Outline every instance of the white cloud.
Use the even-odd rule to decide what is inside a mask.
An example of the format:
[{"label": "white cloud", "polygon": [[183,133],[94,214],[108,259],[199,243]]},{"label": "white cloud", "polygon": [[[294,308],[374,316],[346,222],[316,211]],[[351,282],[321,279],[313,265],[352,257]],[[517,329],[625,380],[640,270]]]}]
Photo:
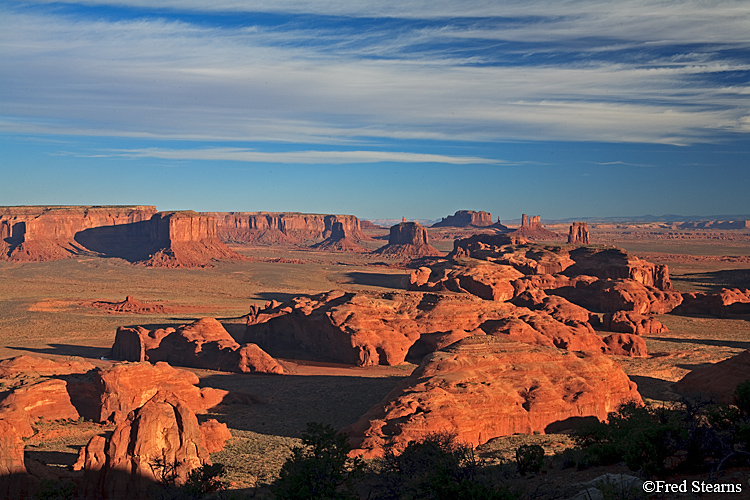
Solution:
[{"label": "white cloud", "polygon": [[[393,37],[362,35],[365,43],[334,32],[332,28],[308,28],[290,32],[258,27],[196,26],[183,21],[148,18],[115,22],[73,18],[53,10],[27,8],[36,2],[13,2],[25,8],[0,10],[0,52],[4,68],[0,78],[0,130],[79,135],[103,135],[194,140],[354,144],[383,139],[427,139],[448,141],[573,140],[686,144],[714,140],[726,131],[748,132],[747,86],[710,85],[709,76],[750,70],[747,62],[713,54],[714,48],[632,62],[575,61],[540,64],[473,65],[484,57],[468,60],[464,56],[433,51],[404,53],[403,49],[450,39],[468,39],[537,42],[541,50],[559,54],[585,47],[592,51],[690,42],[715,43],[717,49],[730,46],[748,50],[749,15],[745,2],[549,2],[472,2],[466,5],[453,2],[398,2],[253,2],[222,0],[210,3],[214,11],[267,11],[270,4],[279,12],[439,18],[445,16],[546,16],[500,27],[478,21],[478,26],[431,28],[395,33]],[[85,5],[151,6],[146,0],[99,1],[79,1]],[[203,11],[207,3],[188,0],[163,3],[176,9]],[[305,43],[317,35],[330,37],[334,48]],[[371,59],[376,54],[393,55],[384,59]],[[581,43],[581,37],[602,41]]]},{"label": "white cloud", "polygon": [[316,150],[277,152],[267,152],[238,148],[175,149],[145,148],[144,149],[122,150],[91,155],[84,155],[88,157],[106,157],[153,158],[175,160],[202,160],[277,163],[312,164],[352,164],[386,162],[415,163],[438,163],[459,165],[480,164],[508,164],[498,160],[478,157],[456,156],[388,151],[320,151]]}]

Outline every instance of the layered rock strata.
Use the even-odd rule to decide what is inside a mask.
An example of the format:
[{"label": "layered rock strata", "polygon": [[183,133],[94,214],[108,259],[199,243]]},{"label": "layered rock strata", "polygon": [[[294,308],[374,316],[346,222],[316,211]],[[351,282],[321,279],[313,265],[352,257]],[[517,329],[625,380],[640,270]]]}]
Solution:
[{"label": "layered rock strata", "polygon": [[544,432],[551,425],[562,425],[588,417],[603,420],[620,405],[629,401],[642,402],[635,386],[615,362],[603,355],[568,352],[548,347],[535,347],[505,339],[487,336],[464,339],[430,355],[380,403],[374,406],[354,424],[344,430],[355,452],[366,457],[382,456],[384,447],[391,446],[397,451],[404,448],[410,441],[418,441],[433,432],[455,433],[459,442],[477,446],[499,436],[523,433]]},{"label": "layered rock strata", "polygon": [[211,212],[206,214],[215,218],[217,222],[217,234],[222,241],[241,242],[260,244],[282,244],[311,245],[331,237],[339,223],[342,230],[353,243],[370,239],[362,231],[359,219],[352,215],[309,214],[293,212]]},{"label": "layered rock strata", "polygon": [[367,252],[368,250],[357,243],[358,239],[353,238],[348,235],[342,223],[340,222],[334,222],[329,236],[321,242],[314,245],[311,248],[318,250],[334,251],[339,252]]},{"label": "layered rock strata", "polygon": [[239,259],[243,257],[228,248],[217,238],[215,218],[190,211],[157,213],[155,207],[5,207],[0,210],[0,259],[15,261],[42,261],[64,259],[79,255],[93,255],[122,258],[134,262],[140,262],[150,266],[171,267],[200,267],[215,259]]},{"label": "layered rock strata", "polygon": [[433,228],[448,227],[484,227],[493,225],[493,220],[491,215],[489,212],[468,210],[459,210],[453,215],[442,218],[442,220],[432,225]]}]

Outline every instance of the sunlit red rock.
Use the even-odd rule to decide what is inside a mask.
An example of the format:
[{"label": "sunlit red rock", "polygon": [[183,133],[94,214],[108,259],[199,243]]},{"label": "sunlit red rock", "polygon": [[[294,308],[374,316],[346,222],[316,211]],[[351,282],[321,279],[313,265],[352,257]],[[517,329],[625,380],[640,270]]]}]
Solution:
[{"label": "sunlit red rock", "polygon": [[85,373],[95,368],[94,365],[80,358],[63,360],[56,360],[26,355],[22,355],[16,357],[7,359],[0,361],[0,377],[15,377],[19,375],[24,375],[27,377],[32,377],[36,376],[45,377],[60,375],[67,375],[75,373]]},{"label": "sunlit red rock", "polygon": [[24,443],[21,436],[12,422],[7,421],[0,417],[0,498],[12,499],[29,498],[36,479],[28,475],[24,459]]},{"label": "sunlit red rock", "polygon": [[103,446],[106,458],[102,465],[101,452],[102,444],[100,436],[93,437],[86,450],[79,454],[79,467],[82,462],[89,479],[94,483],[87,485],[87,492],[97,491],[104,499],[149,499],[154,485],[161,484],[167,476],[178,486],[185,482],[190,472],[204,464],[210,464],[209,454],[203,443],[204,439],[197,418],[188,405],[169,391],[163,391],[154,395],[140,407],[129,413],[126,419],[120,422]]},{"label": "sunlit red rock", "polygon": [[589,232],[588,230],[587,223],[583,222],[575,222],[570,226],[567,243],[569,244],[588,245],[590,242]]},{"label": "sunlit red rock", "polygon": [[110,356],[114,359],[134,361],[148,361],[153,362],[164,361],[174,365],[214,370],[247,373],[269,373],[280,374],[284,372],[283,367],[274,359],[256,345],[247,344],[242,346],[235,341],[218,321],[213,318],[203,318],[191,324],[152,330],[141,327],[122,327],[118,328]]},{"label": "sunlit red rock", "polygon": [[750,289],[730,289],[724,288],[717,292],[700,292],[682,293],[683,302],[674,310],[674,314],[689,315],[703,315],[721,317],[725,317],[731,314],[750,314]]},{"label": "sunlit red rock", "polygon": [[511,299],[515,292],[512,282],[524,275],[511,266],[473,260],[458,265],[447,263],[441,266],[437,265],[433,268],[421,267],[411,273],[409,289],[425,291],[450,291],[468,293],[487,300],[504,301]]},{"label": "sunlit red rock", "polygon": [[209,419],[200,424],[200,429],[202,438],[201,443],[209,453],[214,453],[222,450],[224,447],[227,440],[231,439],[231,433],[225,423],[221,423],[214,419]]},{"label": "sunlit red rock", "polygon": [[111,421],[118,423],[124,420],[131,411],[142,406],[159,391],[167,391],[175,394],[189,406],[194,413],[201,413],[219,404],[227,394],[227,391],[211,388],[198,388],[199,378],[190,371],[176,369],[163,362],[159,362],[154,365],[147,363],[122,363],[100,371],[98,384],[101,392],[101,409],[98,421]]},{"label": "sunlit red rock", "polygon": [[545,432],[547,426],[579,417],[594,417],[604,419],[622,403],[641,400],[635,386],[618,365],[606,356],[565,351],[549,347],[533,346],[491,336],[468,337],[430,355],[380,403],[369,410],[359,421],[345,429],[355,452],[366,457],[382,456],[384,446],[391,445],[397,451],[404,448],[410,441],[418,441],[435,432],[455,432],[458,440],[472,446],[477,446],[495,437],[517,433]]},{"label": "sunlit red rock", "polygon": [[637,335],[625,333],[616,333],[605,337],[603,340],[613,355],[616,355],[634,357],[647,357],[648,354],[645,340],[641,337]]},{"label": "sunlit red rock", "polygon": [[72,405],[65,380],[49,379],[37,383],[16,388],[0,402],[0,418],[12,423],[21,437],[31,437],[34,433],[31,425],[38,419],[53,420],[78,419],[79,415],[76,408]]},{"label": "sunlit red rock", "polygon": [[444,255],[429,244],[426,229],[416,222],[402,222],[390,228],[389,243],[373,252],[374,255],[380,255],[393,258],[412,258],[434,256],[439,256]]}]

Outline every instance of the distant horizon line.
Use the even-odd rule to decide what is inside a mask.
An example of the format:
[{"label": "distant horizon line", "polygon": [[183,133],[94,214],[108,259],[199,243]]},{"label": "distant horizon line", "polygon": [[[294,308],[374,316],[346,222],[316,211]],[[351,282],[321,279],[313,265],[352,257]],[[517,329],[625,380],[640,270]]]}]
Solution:
[{"label": "distant horizon line", "polygon": [[[30,205],[0,205],[0,210],[8,209],[33,208],[67,209],[82,208],[92,209],[101,208],[155,209],[159,212],[169,212],[190,210],[199,213],[258,213],[281,214],[332,215],[353,215],[362,220],[372,222],[386,222],[401,221],[403,217],[390,218],[386,217],[371,218],[359,216],[353,213],[349,214],[338,213],[306,212],[295,210],[289,211],[267,210],[219,210],[171,209],[159,210],[157,205],[139,204],[83,204],[79,205],[67,204],[56,205],[50,204],[34,204]],[[611,216],[589,216],[541,219],[547,224],[566,223],[578,221],[585,222],[686,222],[750,220],[750,214],[683,215],[675,214],[664,214],[660,215],[644,214],[645,215]],[[406,220],[428,223],[440,222],[447,215],[440,218],[411,218]],[[497,221],[505,221],[513,223],[521,221],[521,217],[509,219],[497,217]],[[470,211],[479,212],[480,210],[463,209],[458,211]]]}]

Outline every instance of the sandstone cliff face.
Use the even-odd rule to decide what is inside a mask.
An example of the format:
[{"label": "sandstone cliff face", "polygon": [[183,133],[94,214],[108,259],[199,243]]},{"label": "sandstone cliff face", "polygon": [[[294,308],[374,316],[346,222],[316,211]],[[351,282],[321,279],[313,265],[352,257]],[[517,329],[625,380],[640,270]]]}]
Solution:
[{"label": "sandstone cliff face", "polygon": [[574,222],[570,227],[567,244],[589,245],[589,234],[588,230],[587,223],[583,222]]},{"label": "sandstone cliff face", "polygon": [[443,254],[437,250],[428,243],[428,236],[425,228],[416,222],[401,222],[401,223],[391,227],[389,237],[389,243],[373,252],[374,255],[380,255],[395,258],[413,258],[431,256],[439,256]]},{"label": "sandstone cliff face", "polygon": [[432,225],[433,228],[444,227],[483,227],[493,225],[493,220],[489,212],[468,210],[459,210],[453,215],[442,218],[442,220]]},{"label": "sandstone cliff face", "polygon": [[213,212],[204,214],[214,217],[217,222],[217,236],[223,241],[248,242],[258,244],[283,244],[310,245],[331,237],[334,230],[334,226],[338,223],[346,234],[354,243],[369,239],[362,231],[359,219],[352,215],[339,215],[269,212]]},{"label": "sandstone cliff face", "polygon": [[152,206],[112,207],[83,206],[79,207],[0,207],[0,259],[19,261],[33,261],[54,260],[69,257],[80,250],[80,246],[75,240],[76,235],[88,229],[109,226],[130,225],[149,220],[156,212],[156,208]]},{"label": "sandstone cliff face", "polygon": [[476,447],[495,437],[517,433],[545,432],[548,426],[574,418],[591,417],[603,420],[622,403],[641,400],[635,386],[616,363],[602,355],[574,353],[548,347],[535,347],[505,339],[484,336],[467,338],[429,356],[380,403],[372,408],[353,425],[345,429],[354,451],[366,457],[382,456],[384,446],[393,446],[396,451],[403,449],[411,440],[419,441],[432,432],[455,432],[459,441]]},{"label": "sandstone cliff face", "polygon": [[341,222],[334,222],[329,236],[321,242],[310,247],[319,250],[343,252],[367,252],[367,249],[357,243],[358,240],[349,236]]},{"label": "sandstone cliff face", "polygon": [[16,261],[41,261],[62,259],[81,254],[96,254],[106,257],[116,257],[153,266],[174,267],[203,267],[212,259],[237,259],[242,257],[229,249],[217,238],[215,219],[192,212],[174,212],[156,213],[155,207],[9,207],[0,210],[0,231],[3,237],[0,241],[0,259]]}]

